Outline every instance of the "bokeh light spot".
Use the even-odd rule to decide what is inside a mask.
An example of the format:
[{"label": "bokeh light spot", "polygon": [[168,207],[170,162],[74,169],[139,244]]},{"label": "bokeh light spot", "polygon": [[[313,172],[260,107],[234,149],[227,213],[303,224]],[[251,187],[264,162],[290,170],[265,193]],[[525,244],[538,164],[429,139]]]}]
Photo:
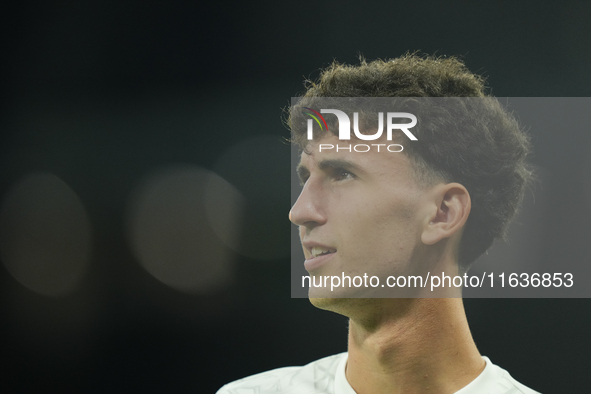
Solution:
[{"label": "bokeh light spot", "polygon": [[0,257],[6,268],[15,279],[27,288],[43,295],[58,296],[66,294],[74,290],[82,278],[87,268],[90,249],[90,225],[86,211],[75,192],[56,175],[49,173],[34,173],[27,176],[14,186],[5,199],[0,212]]},{"label": "bokeh light spot", "polygon": [[[235,255],[225,243],[235,243],[240,221],[240,195],[228,183],[212,172],[196,166],[186,166],[165,169],[152,174],[140,185],[131,200],[128,213],[128,234],[132,249],[140,264],[154,277],[172,288],[189,293],[205,293],[215,291],[228,286],[232,281]],[[219,221],[216,225],[217,233],[212,227],[206,211],[207,207],[216,213]]]}]

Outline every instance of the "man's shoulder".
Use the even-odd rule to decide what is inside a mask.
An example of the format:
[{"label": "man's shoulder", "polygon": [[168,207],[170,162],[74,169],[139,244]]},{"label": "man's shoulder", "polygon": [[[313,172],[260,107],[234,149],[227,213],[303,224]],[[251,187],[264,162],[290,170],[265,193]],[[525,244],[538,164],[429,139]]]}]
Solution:
[{"label": "man's shoulder", "polygon": [[460,390],[456,394],[474,394],[478,393],[501,394],[540,394],[540,393],[529,388],[515,380],[506,370],[492,363],[488,357],[482,357],[486,362],[486,366],[483,372],[473,381],[467,386]]},{"label": "man's shoulder", "polygon": [[[497,369],[498,376],[497,384],[500,392],[506,393],[525,394],[540,394],[539,392],[532,389],[522,384],[513,378],[509,373],[509,372],[495,365],[494,367]],[[505,389],[507,391],[501,391]]]},{"label": "man's shoulder", "polygon": [[346,352],[320,359],[303,366],[279,368],[257,374],[224,385],[216,394],[247,394],[254,393],[261,394],[274,393],[307,394],[334,393],[334,382],[336,371],[340,361],[346,356]]},{"label": "man's shoulder", "polygon": [[[247,377],[227,384],[220,389],[216,394],[335,394],[335,384],[339,392],[350,393],[354,392],[344,376],[344,366],[347,359],[347,352],[320,359],[303,366],[295,367],[287,367],[275,369]],[[467,386],[460,390],[456,394],[474,394],[478,393],[499,394],[540,394],[535,391],[516,381],[507,371],[491,362],[487,357],[482,357],[486,362],[486,366],[483,372]]]}]

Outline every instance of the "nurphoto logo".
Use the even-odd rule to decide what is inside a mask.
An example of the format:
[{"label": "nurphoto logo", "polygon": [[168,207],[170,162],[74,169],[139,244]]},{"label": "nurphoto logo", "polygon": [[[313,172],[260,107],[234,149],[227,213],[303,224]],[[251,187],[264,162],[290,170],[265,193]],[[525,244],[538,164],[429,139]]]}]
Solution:
[{"label": "nurphoto logo", "polygon": [[[313,129],[314,121],[317,123],[321,131],[329,131],[327,123],[322,114],[331,114],[336,115],[339,129],[338,136],[339,140],[351,140],[351,122],[349,117],[345,112],[335,109],[320,109],[320,112],[308,107],[304,107],[304,113],[310,117],[307,122],[307,140],[313,140]],[[410,113],[402,112],[387,112],[385,117],[386,121],[386,136],[388,141],[392,141],[393,130],[400,130],[411,140],[415,141],[418,139],[408,130],[417,124],[417,120],[416,116]],[[378,126],[377,131],[373,134],[362,134],[359,129],[359,116],[358,112],[353,112],[353,131],[355,135],[359,140],[368,141],[372,141],[376,140],[382,136],[384,131],[384,112],[378,112]],[[390,152],[401,152],[404,148],[399,144],[359,144],[351,146],[341,147],[337,145],[335,151],[343,150],[359,152],[367,152],[371,150],[371,146],[375,146],[379,152],[381,147]],[[332,149],[336,147],[332,144],[319,144],[319,151]],[[395,123],[395,118],[397,122],[401,119],[409,119],[410,123]]]}]

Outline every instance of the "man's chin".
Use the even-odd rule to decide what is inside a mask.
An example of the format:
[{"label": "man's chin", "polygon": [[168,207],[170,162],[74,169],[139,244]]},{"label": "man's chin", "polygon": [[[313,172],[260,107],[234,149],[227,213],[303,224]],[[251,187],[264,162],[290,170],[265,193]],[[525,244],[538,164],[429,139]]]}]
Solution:
[{"label": "man's chin", "polygon": [[[420,297],[421,288],[398,288],[380,287],[336,288],[332,289],[329,287],[311,287],[308,291],[308,296],[310,300],[315,299],[324,300],[326,301],[317,301],[323,304],[328,304],[339,303],[339,300],[348,299],[379,298],[415,298]],[[315,305],[316,305],[316,302],[311,302]]]},{"label": "man's chin", "polygon": [[376,311],[381,309],[381,305],[393,300],[377,298],[309,298],[310,302],[316,307],[320,309],[333,312],[342,315],[351,319],[364,319],[371,315]]},{"label": "man's chin", "polygon": [[363,294],[368,292],[366,288],[365,291],[358,289],[341,289],[332,292],[328,289],[315,288],[309,290],[309,299],[312,305],[320,309],[331,311],[342,314],[347,315],[349,314],[344,311],[361,304],[367,304],[368,299],[373,298],[371,294]]},{"label": "man's chin", "polygon": [[330,298],[314,297],[310,297],[309,299],[311,304],[320,309],[328,309],[332,306],[343,302],[347,300],[348,299],[342,298]]},{"label": "man's chin", "polygon": [[309,299],[327,300],[324,302],[338,302],[338,300],[353,298],[365,298],[370,295],[363,293],[367,293],[367,289],[359,288],[336,288],[332,290],[328,287],[318,287],[316,288],[309,288],[308,295]]},{"label": "man's chin", "polygon": [[320,309],[334,312],[344,314],[344,309],[347,309],[351,302],[355,303],[355,299],[347,298],[334,298],[310,297],[309,299],[312,305]]}]

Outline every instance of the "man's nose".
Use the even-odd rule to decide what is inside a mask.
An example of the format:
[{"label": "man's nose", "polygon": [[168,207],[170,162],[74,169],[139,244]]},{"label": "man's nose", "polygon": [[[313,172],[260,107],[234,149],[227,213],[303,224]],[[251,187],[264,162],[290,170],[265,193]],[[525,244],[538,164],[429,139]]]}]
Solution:
[{"label": "man's nose", "polygon": [[313,227],[324,224],[326,221],[326,216],[323,207],[323,198],[321,190],[321,186],[309,179],[308,179],[301,192],[296,202],[292,207],[289,214],[290,221],[299,226]]}]

